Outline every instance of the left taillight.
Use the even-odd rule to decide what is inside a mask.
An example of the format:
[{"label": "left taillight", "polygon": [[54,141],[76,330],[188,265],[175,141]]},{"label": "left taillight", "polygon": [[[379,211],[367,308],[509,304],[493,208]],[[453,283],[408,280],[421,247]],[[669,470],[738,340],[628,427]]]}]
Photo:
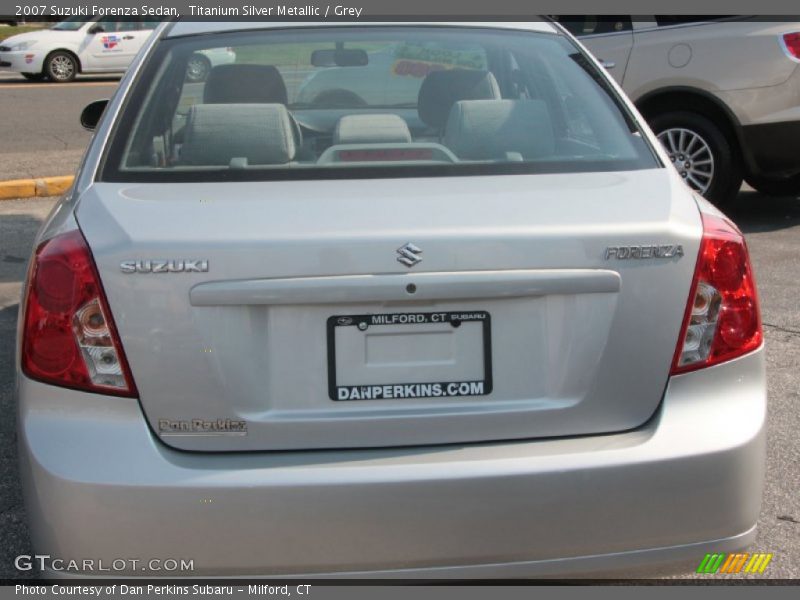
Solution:
[{"label": "left taillight", "polygon": [[49,239],[38,247],[32,260],[26,293],[24,320],[22,335],[21,368],[27,377],[50,384],[100,393],[132,397],[136,396],[136,389],[90,251],[80,231],[76,230]]}]

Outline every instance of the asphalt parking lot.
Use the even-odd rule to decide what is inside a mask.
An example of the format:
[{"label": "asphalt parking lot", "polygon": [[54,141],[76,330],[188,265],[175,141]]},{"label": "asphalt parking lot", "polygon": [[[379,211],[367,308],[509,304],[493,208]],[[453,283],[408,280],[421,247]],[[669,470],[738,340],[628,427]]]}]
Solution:
[{"label": "asphalt parking lot", "polygon": [[[800,577],[800,425],[800,301],[800,198],[769,198],[745,188],[726,210],[747,235],[760,292],[767,347],[769,398],[767,480],[757,542],[751,550],[775,554],[764,577],[788,579]],[[82,106],[92,100],[108,96],[114,91],[116,80],[88,79],[66,85],[31,84],[18,77],[0,72],[0,111],[4,144],[0,145],[0,179],[65,174],[74,169],[90,136],[76,122]],[[0,201],[0,412],[0,565],[0,579],[26,576],[14,569],[14,556],[31,553],[18,482],[16,458],[13,384],[14,338],[20,290],[35,231],[52,207],[54,198]],[[696,510],[713,510],[711,506]]]},{"label": "asphalt parking lot", "polygon": [[74,171],[90,138],[90,133],[82,129],[79,123],[80,112],[84,106],[93,100],[110,97],[116,88],[119,78],[84,77],[74,83],[64,84],[54,94],[53,84],[30,82],[15,73],[0,70],[0,99],[2,142],[0,146],[0,180],[53,176],[67,174]]}]

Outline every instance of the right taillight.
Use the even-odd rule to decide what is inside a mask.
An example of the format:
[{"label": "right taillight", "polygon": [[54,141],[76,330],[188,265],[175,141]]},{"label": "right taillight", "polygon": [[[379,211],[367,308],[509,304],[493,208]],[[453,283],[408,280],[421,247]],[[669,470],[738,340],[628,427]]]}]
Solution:
[{"label": "right taillight", "polygon": [[763,336],[757,292],[745,240],[738,228],[725,218],[712,215],[702,214],[704,232],[683,325],[673,361],[671,374],[678,374],[724,362],[757,349],[762,343]]},{"label": "right taillight", "polygon": [[785,33],[781,37],[783,47],[788,55],[795,60],[800,61],[800,32]]},{"label": "right taillight", "polygon": [[33,257],[28,281],[22,337],[21,367],[26,376],[46,383],[100,393],[135,397],[136,390],[90,251],[80,231],[75,230],[55,237],[41,244]]}]

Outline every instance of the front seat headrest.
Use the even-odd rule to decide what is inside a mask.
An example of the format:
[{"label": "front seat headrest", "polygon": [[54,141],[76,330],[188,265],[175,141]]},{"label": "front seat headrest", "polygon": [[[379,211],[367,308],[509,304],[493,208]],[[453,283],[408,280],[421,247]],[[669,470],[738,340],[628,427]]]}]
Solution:
[{"label": "front seat headrest", "polygon": [[191,107],[188,114],[185,138],[180,155],[182,164],[201,166],[230,166],[233,161],[248,165],[282,165],[293,161],[298,151],[298,139],[288,110],[281,104],[199,104]]},{"label": "front seat headrest", "polygon": [[536,99],[517,100],[493,100],[459,101],[453,107],[446,125],[442,143],[462,160],[506,160],[510,154],[517,154],[524,160],[534,160],[554,155],[555,149],[555,135],[547,106],[544,101]]},{"label": "front seat headrest", "polygon": [[418,98],[418,112],[421,119],[428,125],[438,130],[443,128],[453,105],[458,101],[465,100],[500,99],[501,95],[497,81],[490,71],[476,70],[452,69],[432,72],[426,76],[421,85]]},{"label": "front seat headrest", "polygon": [[356,114],[341,117],[337,123],[333,136],[333,145],[346,144],[397,143],[410,143],[412,139],[407,123],[400,116],[393,114]]},{"label": "front seat headrest", "polygon": [[252,103],[269,103],[286,104],[288,100],[286,85],[278,69],[272,65],[229,64],[217,66],[211,69],[205,84],[203,102],[207,104]]}]

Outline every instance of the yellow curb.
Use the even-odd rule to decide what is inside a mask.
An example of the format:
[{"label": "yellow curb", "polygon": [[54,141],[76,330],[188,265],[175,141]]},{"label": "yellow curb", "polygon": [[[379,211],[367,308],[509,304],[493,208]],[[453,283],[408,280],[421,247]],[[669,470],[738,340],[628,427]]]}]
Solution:
[{"label": "yellow curb", "polygon": [[37,179],[36,182],[36,195],[41,197],[61,195],[67,191],[73,183],[74,176],[61,176]]},{"label": "yellow curb", "polygon": [[0,200],[23,198],[55,196],[60,195],[67,191],[73,182],[74,176],[60,176],[32,179],[25,179],[5,181],[0,181]]}]

